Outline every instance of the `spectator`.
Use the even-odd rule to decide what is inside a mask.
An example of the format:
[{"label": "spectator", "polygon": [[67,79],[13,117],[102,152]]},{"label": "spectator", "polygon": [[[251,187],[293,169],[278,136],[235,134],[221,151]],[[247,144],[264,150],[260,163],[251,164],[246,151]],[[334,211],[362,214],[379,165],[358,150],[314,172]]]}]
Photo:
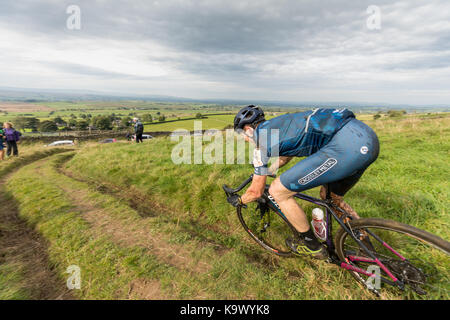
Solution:
[{"label": "spectator", "polygon": [[134,128],[135,129],[136,143],[140,143],[139,142],[143,143],[142,135],[143,133],[144,127],[142,123],[140,122],[138,118],[133,118]]},{"label": "spectator", "polygon": [[6,122],[5,124],[4,122],[4,129],[3,131],[6,138],[7,146],[7,156],[11,156],[11,150],[14,156],[18,156],[18,150],[17,143],[20,139],[21,133],[13,128],[11,123],[10,122]]},{"label": "spectator", "polygon": [[3,160],[4,160],[5,150],[5,146],[4,141],[5,143],[5,138],[4,134],[3,129],[0,128],[0,159]]},{"label": "spectator", "polygon": [[131,132],[127,132],[126,136],[125,136],[127,140],[127,141],[131,141],[135,139],[134,138]]}]

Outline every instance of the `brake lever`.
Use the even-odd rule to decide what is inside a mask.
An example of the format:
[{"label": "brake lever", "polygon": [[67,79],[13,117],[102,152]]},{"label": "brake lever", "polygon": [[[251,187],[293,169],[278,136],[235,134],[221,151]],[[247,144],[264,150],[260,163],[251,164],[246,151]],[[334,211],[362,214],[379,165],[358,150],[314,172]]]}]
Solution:
[{"label": "brake lever", "polygon": [[227,197],[228,197],[234,194],[232,189],[228,187],[228,186],[224,184],[222,187],[224,191],[225,192]]}]

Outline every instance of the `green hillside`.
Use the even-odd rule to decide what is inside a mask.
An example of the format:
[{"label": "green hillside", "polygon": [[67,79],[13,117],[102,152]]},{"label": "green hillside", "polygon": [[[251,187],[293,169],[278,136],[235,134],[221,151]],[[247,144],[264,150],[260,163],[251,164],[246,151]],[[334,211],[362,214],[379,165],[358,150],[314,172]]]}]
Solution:
[{"label": "green hillside", "polygon": [[[374,299],[373,295],[361,289],[346,271],[322,262],[298,258],[279,258],[266,252],[250,239],[238,222],[235,211],[227,202],[221,187],[224,183],[234,186],[243,181],[253,171],[250,164],[174,164],[171,157],[177,142],[167,137],[148,140],[144,144],[118,143],[100,145],[91,143],[43,157],[31,158],[38,150],[37,146],[24,155],[30,158],[15,165],[13,159],[1,164],[4,169],[4,188],[8,197],[2,200],[10,205],[13,198],[19,216],[47,242],[46,252],[53,277],[64,289],[67,266],[76,265],[81,268],[82,288],[71,292],[76,298],[87,299]],[[348,194],[347,199],[362,217],[381,217],[406,223],[431,232],[445,239],[449,239],[449,178],[450,116],[438,118],[414,117],[395,119],[364,120],[376,130],[381,142],[381,156],[366,172],[356,187]],[[39,295],[27,285],[29,262],[7,252],[0,268],[0,299],[20,298],[55,297],[51,289]],[[421,298],[415,295],[403,296],[395,292],[384,291],[382,299]],[[431,298],[449,299],[445,292]],[[11,228],[1,222],[0,231]],[[306,204],[305,209],[309,215],[313,207]],[[308,194],[317,195],[319,189],[313,189]],[[448,257],[444,264],[450,270]],[[59,295],[68,293],[62,288]]]}]

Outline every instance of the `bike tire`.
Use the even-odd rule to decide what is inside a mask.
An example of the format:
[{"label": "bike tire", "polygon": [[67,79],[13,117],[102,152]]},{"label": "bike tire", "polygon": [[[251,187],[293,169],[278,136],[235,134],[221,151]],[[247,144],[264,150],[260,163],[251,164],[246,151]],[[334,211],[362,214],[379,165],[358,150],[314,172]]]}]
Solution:
[{"label": "bike tire", "polygon": [[[243,227],[253,240],[257,242],[260,246],[272,253],[278,256],[284,257],[288,257],[293,255],[292,251],[285,245],[283,246],[281,242],[287,234],[294,235],[295,233],[295,228],[291,225],[287,219],[271,208],[268,209],[271,215],[277,219],[276,221],[278,228],[282,228],[284,234],[281,234],[278,238],[275,245],[269,240],[264,238],[261,233],[257,231],[254,227],[248,226],[252,223],[249,223],[244,216],[244,210],[250,210],[239,207],[237,209],[237,215],[240,222]],[[258,213],[252,213],[255,215]]]},{"label": "bike tire", "polygon": [[[350,221],[350,226],[352,229],[363,229],[365,228],[373,231],[374,229],[381,230],[388,232],[392,232],[408,236],[425,244],[427,244],[443,252],[447,255],[450,255],[450,243],[439,237],[426,231],[416,228],[412,226],[395,221],[377,218],[365,218]],[[346,238],[351,236],[341,227],[335,235],[335,240],[336,252],[341,261],[346,261],[345,249],[344,247]],[[351,270],[350,272],[354,278],[361,282],[361,275]]]}]

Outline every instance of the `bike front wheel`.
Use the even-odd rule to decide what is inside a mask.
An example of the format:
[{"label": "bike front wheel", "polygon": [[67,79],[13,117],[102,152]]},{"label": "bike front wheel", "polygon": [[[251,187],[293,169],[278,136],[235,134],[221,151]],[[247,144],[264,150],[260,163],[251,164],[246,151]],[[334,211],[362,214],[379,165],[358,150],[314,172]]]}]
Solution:
[{"label": "bike front wheel", "polygon": [[[450,299],[450,243],[430,233],[405,224],[393,221],[373,218],[374,219],[360,219],[351,221],[348,226],[353,235],[362,240],[364,244],[369,250],[389,271],[393,275],[404,284],[403,298]],[[369,260],[369,255],[359,245],[349,233],[340,227],[335,237],[336,251],[340,259],[362,270],[368,270],[370,266],[378,266]],[[355,278],[361,282],[367,283],[368,277],[356,271],[350,271]],[[388,292],[398,296],[399,291],[395,286],[384,286]],[[391,281],[389,274],[381,268],[379,276]]]},{"label": "bike front wheel", "polygon": [[237,209],[237,213],[239,220],[246,231],[257,243],[265,249],[279,256],[287,257],[293,254],[285,242],[286,239],[294,235],[295,229],[286,218],[263,203],[259,202],[253,202],[248,204],[247,203],[247,208],[239,207]]}]

